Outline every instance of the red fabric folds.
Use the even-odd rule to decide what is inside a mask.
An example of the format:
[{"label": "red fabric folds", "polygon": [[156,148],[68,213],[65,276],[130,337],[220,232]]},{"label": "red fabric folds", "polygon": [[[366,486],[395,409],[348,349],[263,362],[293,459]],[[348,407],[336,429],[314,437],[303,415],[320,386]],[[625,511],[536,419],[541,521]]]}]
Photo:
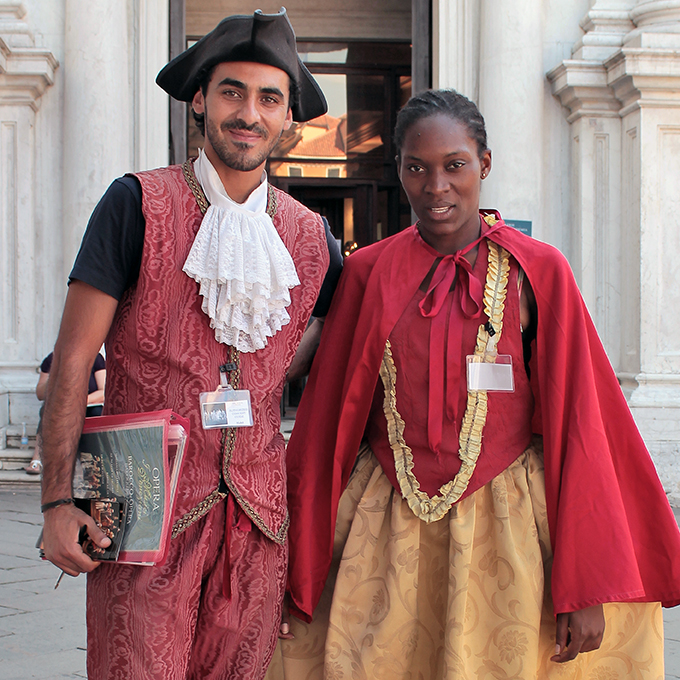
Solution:
[{"label": "red fabric folds", "polygon": [[[536,296],[538,311],[535,393],[544,439],[547,507],[553,551],[552,592],[556,614],[600,603],[614,601],[661,601],[666,607],[680,603],[680,533],[653,465],[577,287],[567,261],[555,248],[530,238],[500,223],[495,231],[484,235],[510,251],[524,270]],[[348,480],[366,424],[386,339],[436,259],[412,228],[357,252],[348,259],[330,311],[288,449],[289,512],[291,516],[289,588],[295,614],[309,621],[321,594],[330,566],[338,500]]]}]

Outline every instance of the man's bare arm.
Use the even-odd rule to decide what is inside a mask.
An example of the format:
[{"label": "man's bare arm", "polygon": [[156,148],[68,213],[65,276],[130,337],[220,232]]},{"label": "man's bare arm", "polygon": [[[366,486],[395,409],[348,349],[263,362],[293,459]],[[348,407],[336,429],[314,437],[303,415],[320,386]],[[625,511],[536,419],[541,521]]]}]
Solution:
[{"label": "man's bare arm", "polygon": [[[89,378],[94,360],[110,328],[118,303],[116,299],[82,282],[74,281],[69,288],[47,387],[47,396],[43,421],[43,465],[42,504],[71,496],[74,459],[85,416]],[[70,505],[62,505],[46,511],[44,515],[44,548],[47,559],[71,575],[94,569],[98,565],[84,554],[78,543],[78,531],[86,525],[89,536],[100,545],[108,545],[109,540],[89,516]]]},{"label": "man's bare arm", "polygon": [[287,381],[291,382],[306,376],[310,371],[312,362],[319,345],[324,319],[314,318],[303,334],[302,338],[287,374]]},{"label": "man's bare arm", "polygon": [[46,397],[47,382],[49,378],[49,373],[45,373],[40,370],[39,380],[36,386],[36,396],[40,401],[44,401]]}]

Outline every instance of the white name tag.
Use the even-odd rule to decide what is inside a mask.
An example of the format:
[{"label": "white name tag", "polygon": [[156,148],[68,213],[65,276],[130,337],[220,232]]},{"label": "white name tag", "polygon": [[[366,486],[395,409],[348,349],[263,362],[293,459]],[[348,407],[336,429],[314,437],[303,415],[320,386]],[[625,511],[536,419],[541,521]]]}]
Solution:
[{"label": "white name tag", "polygon": [[230,387],[219,387],[216,391],[200,393],[200,404],[203,429],[209,429],[231,427],[249,427],[253,425],[251,402],[249,390],[234,390]]},{"label": "white name tag", "polygon": [[470,354],[467,358],[467,391],[481,391],[514,392],[514,379],[511,355],[497,355],[494,363],[484,363],[479,361],[479,357]]}]

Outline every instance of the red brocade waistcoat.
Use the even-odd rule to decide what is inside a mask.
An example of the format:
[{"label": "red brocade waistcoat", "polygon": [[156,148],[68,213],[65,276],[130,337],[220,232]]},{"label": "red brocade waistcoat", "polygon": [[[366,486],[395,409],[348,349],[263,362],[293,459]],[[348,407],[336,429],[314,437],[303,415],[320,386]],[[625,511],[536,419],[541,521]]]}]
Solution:
[{"label": "red brocade waistcoat", "polygon": [[[221,464],[221,429],[203,430],[199,412],[199,393],[214,390],[219,383],[219,366],[228,361],[228,346],[217,342],[208,316],[202,311],[198,283],[181,271],[202,220],[202,214],[179,165],[137,174],[143,193],[142,209],[146,222],[143,254],[138,282],[122,297],[107,339],[107,413],[130,413],[169,408],[190,419],[191,431],[178,493],[175,519],[192,509],[219,485]],[[264,534],[278,543],[284,543],[289,522],[286,501],[285,446],[280,430],[280,402],[286,373],[311,314],[328,267],[329,255],[321,218],[281,191],[274,190],[277,205],[273,223],[293,259],[301,284],[291,290],[290,321],[259,351],[241,354],[241,389],[250,389],[254,427],[238,429],[233,454],[225,467],[225,480],[238,504]]]}]

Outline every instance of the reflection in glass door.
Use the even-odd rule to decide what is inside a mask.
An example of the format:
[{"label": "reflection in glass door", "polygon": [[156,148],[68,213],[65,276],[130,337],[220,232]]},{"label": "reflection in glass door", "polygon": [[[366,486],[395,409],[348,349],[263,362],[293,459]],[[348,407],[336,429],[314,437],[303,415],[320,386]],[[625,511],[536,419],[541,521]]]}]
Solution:
[{"label": "reflection in glass door", "polygon": [[405,197],[400,190],[394,158],[392,134],[397,112],[411,94],[410,45],[402,43],[347,42],[343,43],[302,42],[297,45],[301,56],[323,90],[329,105],[328,113],[307,123],[295,123],[282,136],[269,161],[268,168],[271,181],[329,219],[334,235],[344,244],[355,244],[361,247],[398,231],[408,224],[410,213]]}]

